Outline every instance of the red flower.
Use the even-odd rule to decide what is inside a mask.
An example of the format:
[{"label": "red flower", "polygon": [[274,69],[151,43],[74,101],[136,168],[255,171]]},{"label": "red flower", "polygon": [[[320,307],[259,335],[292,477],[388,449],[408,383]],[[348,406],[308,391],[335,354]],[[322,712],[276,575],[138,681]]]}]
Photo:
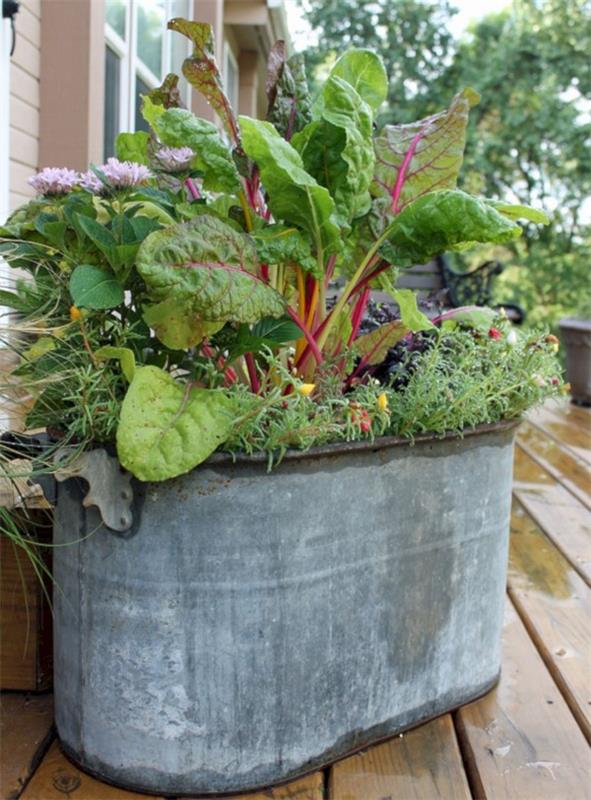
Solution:
[{"label": "red flower", "polygon": [[498,329],[494,327],[491,327],[488,332],[488,334],[489,338],[497,340],[502,338],[502,332]]}]

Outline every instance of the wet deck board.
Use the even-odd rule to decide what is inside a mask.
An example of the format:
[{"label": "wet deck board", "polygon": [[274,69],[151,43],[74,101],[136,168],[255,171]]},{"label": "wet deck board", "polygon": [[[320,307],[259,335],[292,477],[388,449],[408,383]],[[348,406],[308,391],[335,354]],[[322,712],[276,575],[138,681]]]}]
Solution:
[{"label": "wet deck board", "polygon": [[238,798],[231,798],[231,800],[324,800],[324,777],[322,773],[319,772],[297,781],[259,793],[242,795]]},{"label": "wet deck board", "polygon": [[523,423],[519,430],[519,447],[523,450],[557,481],[573,494],[586,508],[591,508],[591,468],[587,463],[563,448],[552,439],[544,434],[538,429],[528,423]]},{"label": "wet deck board", "polygon": [[455,800],[470,800],[470,793],[451,717],[447,714],[409,732],[335,764],[331,770],[329,793],[330,800],[381,800],[398,798],[428,800],[435,798],[449,798]]},{"label": "wet deck board", "polygon": [[503,669],[499,685],[485,697],[460,709],[456,715],[456,724],[475,798],[491,800],[586,800],[589,763],[589,750],[584,737],[513,607],[507,602],[503,641]]},{"label": "wet deck board", "polygon": [[53,699],[51,695],[30,696],[23,694],[6,694],[0,696],[0,794],[3,800],[11,800],[17,798],[37,764],[51,736],[53,721]]},{"label": "wet deck board", "polygon": [[580,409],[568,404],[559,405],[554,402],[529,413],[527,419],[544,433],[550,437],[568,452],[572,452],[582,460],[591,464],[591,422],[588,409]]},{"label": "wet deck board", "polygon": [[591,590],[566,559],[520,506],[515,502],[511,518],[511,540],[508,583],[509,593],[537,648],[567,700],[583,731],[591,743],[591,683],[589,679],[589,666],[591,662],[591,645],[589,631],[591,615]]},{"label": "wet deck board", "polygon": [[591,512],[568,490],[518,446],[515,452],[514,481],[514,495],[532,518],[561,551],[571,564],[587,582],[591,584]]},{"label": "wet deck board", "polygon": [[149,800],[148,796],[130,792],[110,786],[91,777],[75,767],[62,753],[55,741],[41,762],[21,796],[21,800],[72,800]]},{"label": "wet deck board", "polygon": [[[239,798],[245,800],[452,800],[472,798],[491,800],[591,800],[588,777],[591,773],[591,756],[585,736],[591,738],[591,696],[588,664],[591,660],[591,637],[589,621],[588,553],[590,499],[587,488],[591,451],[591,410],[555,404],[536,412],[518,434],[516,456],[509,582],[509,598],[504,635],[503,668],[500,685],[483,699],[379,745],[296,782]],[[16,756],[16,740],[2,750],[4,782],[2,800],[14,799],[25,782],[21,800],[143,800],[146,796],[111,787],[82,773],[63,756],[55,742],[46,753],[50,721],[47,713],[39,719],[25,714],[6,716],[10,730],[19,728],[20,756]],[[24,695],[6,695],[15,709],[26,700]]]}]

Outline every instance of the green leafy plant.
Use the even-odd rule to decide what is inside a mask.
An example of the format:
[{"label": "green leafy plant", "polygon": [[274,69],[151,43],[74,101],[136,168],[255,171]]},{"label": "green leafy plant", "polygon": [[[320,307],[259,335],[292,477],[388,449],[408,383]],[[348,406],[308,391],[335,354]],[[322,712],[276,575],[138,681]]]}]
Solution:
[{"label": "green leafy plant", "polygon": [[[496,372],[475,369],[509,332],[485,309],[462,309],[431,322],[418,308],[414,294],[394,288],[396,272],[446,251],[461,251],[478,243],[505,243],[521,236],[517,218],[545,224],[545,214],[525,206],[508,206],[457,190],[469,110],[479,99],[469,88],[455,96],[449,109],[407,126],[388,125],[374,136],[375,116],[387,95],[388,81],[381,59],[369,50],[352,50],[339,57],[315,100],[309,98],[301,61],[287,58],[281,42],[271,52],[267,84],[268,120],[236,118],[222,87],[209,26],[176,18],[169,27],[192,40],[194,51],[182,66],[186,78],[206,97],[222,121],[224,136],[211,124],[178,107],[175,75],[143,98],[143,113],[153,132],[119,135],[118,157],[80,177],[68,170],[45,170],[32,180],[40,196],[14,214],[0,231],[0,252],[12,265],[28,270],[32,280],[1,297],[22,315],[20,361],[13,374],[33,397],[27,423],[46,426],[54,437],[85,444],[115,442],[121,463],[142,480],[162,480],[189,471],[217,449],[281,452],[288,448],[394,432],[412,436],[429,425],[438,432],[520,413],[528,404],[557,389],[551,381],[528,393],[507,387],[517,378],[499,362]],[[423,338],[432,342],[419,367],[401,366],[407,377],[398,390],[387,374],[376,377],[393,352],[409,352]],[[365,330],[370,290],[376,285],[390,292],[400,316]],[[540,370],[519,347],[502,351],[523,384],[523,370]],[[454,388],[454,357],[470,389]],[[338,278],[342,287],[335,302],[327,301],[331,282]],[[421,401],[422,391],[429,400],[438,395],[439,412]],[[553,370],[549,348],[543,349],[547,372]],[[450,413],[449,390],[457,400]]]}]

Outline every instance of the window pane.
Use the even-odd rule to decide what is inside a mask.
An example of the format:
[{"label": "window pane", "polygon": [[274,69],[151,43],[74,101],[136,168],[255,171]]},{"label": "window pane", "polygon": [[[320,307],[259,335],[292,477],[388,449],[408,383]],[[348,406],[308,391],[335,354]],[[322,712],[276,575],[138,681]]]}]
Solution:
[{"label": "window pane", "polygon": [[165,27],[165,0],[142,0],[137,9],[137,56],[158,78],[162,77],[162,44]]},{"label": "window pane", "polygon": [[116,32],[122,39],[126,39],[126,4],[125,0],[106,0],[105,13],[106,21]]},{"label": "window pane", "polygon": [[119,132],[120,90],[120,59],[114,51],[110,48],[106,46],[105,73],[105,104],[104,127],[104,159],[114,155],[115,149],[115,139]]},{"label": "window pane", "polygon": [[136,75],[136,86],[135,109],[135,131],[143,130],[150,133],[150,128],[148,124],[144,119],[141,112],[141,95],[147,94],[150,91],[151,87],[149,86]]},{"label": "window pane", "polygon": [[[169,50],[170,62],[169,71],[181,75],[182,64],[189,52],[188,46],[189,42],[187,38],[175,32],[170,32],[169,43]],[[188,5],[188,0],[174,0],[171,4],[171,13],[172,17],[191,18]],[[181,86],[186,83],[181,76]]]}]

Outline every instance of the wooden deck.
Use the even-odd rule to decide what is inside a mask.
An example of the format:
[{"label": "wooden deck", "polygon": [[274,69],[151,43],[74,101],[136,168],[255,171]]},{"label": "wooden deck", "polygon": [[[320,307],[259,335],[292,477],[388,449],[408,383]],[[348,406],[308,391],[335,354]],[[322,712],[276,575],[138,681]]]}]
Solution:
[{"label": "wooden deck", "polygon": [[[384,800],[489,798],[493,800],[588,800],[591,796],[591,627],[590,623],[591,545],[591,411],[564,404],[538,409],[520,429],[516,451],[510,561],[505,621],[503,670],[499,686],[480,700],[287,786],[245,797],[256,800]],[[60,752],[52,727],[51,695],[2,694],[2,797],[8,800],[132,800],[145,797],[108,786],[80,772]]]}]

